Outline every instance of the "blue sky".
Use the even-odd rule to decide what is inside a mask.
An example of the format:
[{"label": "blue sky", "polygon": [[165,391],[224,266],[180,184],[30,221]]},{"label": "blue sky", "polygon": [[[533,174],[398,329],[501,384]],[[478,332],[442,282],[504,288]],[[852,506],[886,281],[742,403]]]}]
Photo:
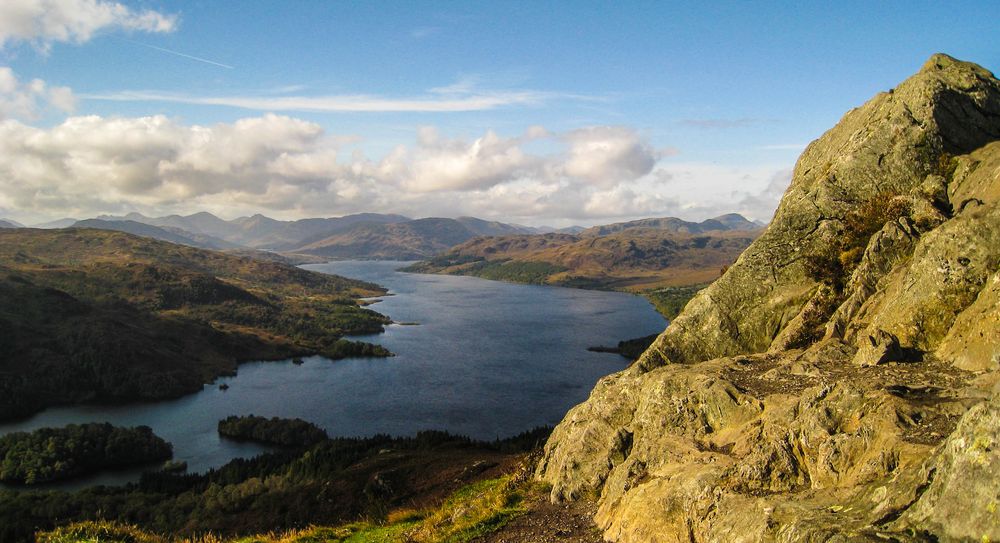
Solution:
[{"label": "blue sky", "polygon": [[151,214],[208,210],[229,218],[258,211],[282,219],[368,211],[397,212],[414,216],[467,214],[530,224],[591,224],[638,217],[675,215],[694,220],[733,210],[767,221],[803,146],[834,124],[844,112],[913,74],[930,54],[941,51],[995,70],[1000,64],[1000,42],[994,38],[998,2],[682,3],[646,2],[369,2],[6,0],[0,8],[0,67],[6,67],[7,83],[0,76],[0,174],[0,215],[24,222],[136,210]]}]

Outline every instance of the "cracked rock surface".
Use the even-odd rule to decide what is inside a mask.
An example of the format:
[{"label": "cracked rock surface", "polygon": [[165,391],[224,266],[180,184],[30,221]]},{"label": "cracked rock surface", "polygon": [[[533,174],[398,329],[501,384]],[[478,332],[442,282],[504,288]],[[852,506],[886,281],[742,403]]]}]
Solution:
[{"label": "cracked rock surface", "polygon": [[[535,477],[551,485],[550,499],[556,504],[597,497],[596,522],[606,540],[626,542],[693,541],[979,541],[1000,539],[1000,436],[1000,394],[995,393],[1000,352],[1000,82],[982,67],[934,54],[913,77],[846,114],[838,124],[806,148],[771,225],[720,279],[697,295],[633,366],[600,380],[588,400],[572,409],[552,434]],[[851,217],[877,197],[905,211],[875,225],[852,253],[840,253],[844,276],[825,284],[806,269],[808,260],[844,236]]]}]

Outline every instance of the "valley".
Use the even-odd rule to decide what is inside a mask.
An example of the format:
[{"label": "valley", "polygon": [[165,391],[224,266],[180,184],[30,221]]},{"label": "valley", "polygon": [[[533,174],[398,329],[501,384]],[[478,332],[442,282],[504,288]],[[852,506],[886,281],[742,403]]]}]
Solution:
[{"label": "valley", "polygon": [[[492,541],[527,541],[539,537],[628,542],[744,539],[751,541],[990,541],[998,534],[996,509],[998,472],[997,321],[997,185],[1000,181],[1000,82],[982,67],[939,54],[931,57],[916,75],[852,111],[805,150],[774,220],[720,277],[698,292],[632,365],[599,380],[587,400],[570,409],[552,432],[538,458],[464,488],[419,513],[400,507],[380,521],[333,524],[260,537],[265,541],[471,540],[490,531]],[[78,541],[101,532],[116,540],[156,537],[113,522],[107,525],[76,524],[41,536],[51,541]],[[466,518],[455,511],[477,511]]]},{"label": "valley", "polygon": [[988,543],[1000,541],[1000,92],[995,0],[920,3],[660,2],[207,2],[200,0],[0,0],[0,543]]}]

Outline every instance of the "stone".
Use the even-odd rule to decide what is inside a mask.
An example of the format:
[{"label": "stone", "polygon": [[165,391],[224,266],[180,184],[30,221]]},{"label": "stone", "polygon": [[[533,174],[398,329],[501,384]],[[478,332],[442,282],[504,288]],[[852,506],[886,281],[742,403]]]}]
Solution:
[{"label": "stone", "polygon": [[919,188],[938,167],[943,156],[962,155],[1000,138],[1000,83],[984,68],[939,54],[931,57],[918,72],[890,92],[878,94],[866,104],[847,113],[838,124],[809,145],[798,160],[790,184],[768,228],[717,281],[699,293],[639,360],[639,367],[644,371],[668,363],[683,363],[764,351],[811,298],[817,283],[805,275],[804,258],[827,246],[840,234],[845,211],[878,194],[906,195]]},{"label": "stone", "polygon": [[943,541],[1000,541],[1000,444],[1000,396],[994,395],[991,399],[972,408],[962,418],[956,429],[942,446],[928,471],[929,484],[921,496],[901,517],[894,528],[928,531]]},{"label": "stone", "polygon": [[888,362],[903,361],[906,356],[897,336],[880,329],[867,336],[867,341],[861,341],[853,361],[857,366],[872,366]]},{"label": "stone", "polygon": [[[558,503],[589,495],[598,497],[597,523],[609,542],[723,541],[975,541],[1000,539],[997,510],[1000,505],[1000,397],[990,389],[1000,380],[1000,140],[1000,82],[982,67],[934,54],[913,77],[846,114],[837,125],[807,147],[797,163],[791,184],[768,228],[718,280],[697,295],[632,367],[602,379],[585,402],[573,408],[553,431],[534,476],[551,485],[550,499]],[[841,240],[852,213],[878,198],[901,208],[839,260],[850,275],[830,284],[811,277],[805,263]]]}]

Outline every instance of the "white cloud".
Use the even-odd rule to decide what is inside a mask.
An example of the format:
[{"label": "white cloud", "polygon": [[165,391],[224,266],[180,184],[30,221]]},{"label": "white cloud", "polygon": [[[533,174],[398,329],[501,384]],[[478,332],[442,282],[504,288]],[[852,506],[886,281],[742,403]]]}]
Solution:
[{"label": "white cloud", "polygon": [[782,197],[790,184],[793,172],[791,168],[782,168],[773,172],[766,187],[761,191],[754,193],[745,193],[739,202],[738,207],[745,213],[759,220],[766,221],[770,220]]},{"label": "white cloud", "polygon": [[[602,97],[526,89],[482,88],[479,76],[465,76],[448,85],[430,88],[423,92],[407,96],[387,96],[366,94],[306,95],[286,94],[304,90],[299,85],[276,89],[267,89],[261,93],[206,96],[150,90],[127,90],[105,93],[85,94],[80,97],[93,100],[124,102],[157,102],[230,107],[265,112],[415,112],[446,113],[480,111],[516,106],[537,106],[557,100],[600,101]],[[228,68],[232,66],[188,55],[180,55]],[[152,48],[174,54],[180,53],[156,47]]]},{"label": "white cloud", "polygon": [[47,50],[54,42],[82,43],[91,39],[96,32],[107,29],[117,29],[161,33],[174,31],[177,24],[177,17],[152,10],[135,11],[120,3],[104,0],[4,0],[0,5],[0,48],[12,43],[28,42],[43,50]]},{"label": "white cloud", "polygon": [[768,218],[785,181],[774,176],[774,168],[730,168],[664,159],[637,131],[622,127],[593,127],[557,134],[536,125],[511,138],[489,131],[474,139],[448,138],[430,126],[420,130],[409,145],[401,145],[379,158],[365,157],[352,137],[326,134],[320,125],[291,117],[271,114],[207,126],[184,124],[164,116],[133,118],[89,116],[71,117],[51,128],[37,128],[12,119],[0,122],[0,208],[16,211],[12,218],[27,220],[136,211],[151,214],[184,213],[205,210],[229,217],[260,212],[281,218],[338,215],[363,211],[403,213],[414,216],[474,216],[526,223],[589,223],[647,216],[683,215],[688,218],[703,218],[729,211],[754,211],[753,218]]},{"label": "white cloud", "polygon": [[48,87],[44,81],[37,79],[26,82],[20,81],[14,72],[8,67],[0,67],[0,119],[13,117],[18,118],[33,119],[39,116],[41,110],[50,107],[66,112],[74,111],[76,100],[71,90],[66,87]]},{"label": "white cloud", "polygon": [[622,181],[639,178],[651,172],[657,160],[656,152],[639,134],[629,128],[600,126],[578,129],[567,134],[562,138],[570,144],[569,156],[564,165],[564,170],[567,175],[589,180],[603,187],[610,187]]},{"label": "white cloud", "polygon": [[223,106],[260,111],[337,112],[459,112],[490,110],[513,105],[535,105],[563,96],[558,94],[538,91],[479,91],[463,94],[431,93],[427,95],[395,98],[365,95],[290,96],[195,96],[157,92],[135,91],[124,91],[105,94],[87,94],[82,97],[94,100],[136,102],[163,102],[187,104]]},{"label": "white cloud", "polygon": [[431,36],[440,32],[441,28],[437,27],[424,26],[416,28],[410,31],[410,35],[413,39],[420,40]]},{"label": "white cloud", "polygon": [[418,145],[412,152],[395,153],[390,159],[400,163],[389,165],[390,170],[402,176],[402,187],[417,192],[481,189],[535,174],[543,162],[542,158],[529,155],[520,147],[526,142],[542,136],[536,129],[531,129],[521,137],[503,138],[491,131],[469,143],[459,140],[442,139],[435,129],[425,128],[419,132]]}]

